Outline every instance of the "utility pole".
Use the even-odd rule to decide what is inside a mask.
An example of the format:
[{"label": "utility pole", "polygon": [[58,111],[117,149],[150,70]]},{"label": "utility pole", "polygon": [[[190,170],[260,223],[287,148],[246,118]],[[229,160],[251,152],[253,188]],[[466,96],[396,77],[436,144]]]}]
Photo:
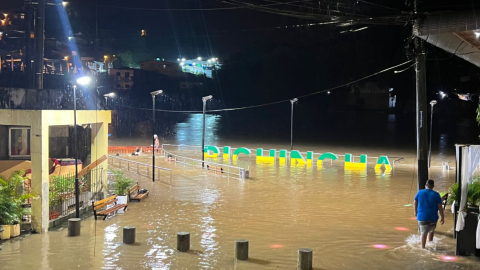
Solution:
[{"label": "utility pole", "polygon": [[415,0],[414,4],[415,20],[413,27],[413,33],[415,37],[414,41],[415,49],[415,62],[416,84],[416,107],[417,155],[417,166],[418,170],[417,177],[418,190],[424,189],[428,178],[428,137],[427,118],[428,112],[426,86],[426,62],[424,41],[417,36],[418,31],[420,24],[420,17],[418,11],[418,0]]},{"label": "utility pole", "polygon": [[24,62],[25,68],[26,88],[29,89],[33,88],[33,83],[32,66],[31,62],[32,54],[32,48],[33,50],[31,35],[33,23],[35,16],[34,8],[30,5],[25,5],[25,17],[26,21],[25,42],[26,46],[25,47],[25,55]]},{"label": "utility pole", "polygon": [[35,37],[36,41],[35,58],[35,89],[43,89],[43,75],[44,53],[44,41],[45,35],[44,37],[45,14],[45,0],[38,0],[37,14],[36,23],[36,30]]}]

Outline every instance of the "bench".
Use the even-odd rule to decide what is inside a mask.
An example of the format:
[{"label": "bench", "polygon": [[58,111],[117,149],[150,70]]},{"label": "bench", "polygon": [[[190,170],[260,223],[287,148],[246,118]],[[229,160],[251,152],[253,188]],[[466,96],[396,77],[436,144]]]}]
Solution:
[{"label": "bench", "polygon": [[148,191],[145,193],[139,194],[138,192],[140,189],[140,187],[137,181],[137,184],[129,190],[128,196],[130,201],[136,201],[140,202],[141,200],[142,199],[149,194],[150,191]]},{"label": "bench", "polygon": [[[117,204],[118,198],[117,200],[117,195],[113,195],[115,196],[112,196],[97,202],[92,202],[93,210],[95,218],[95,220],[97,220],[97,216],[104,216],[103,220],[105,220],[108,215],[112,213],[116,212],[121,209],[125,210],[128,206],[128,204]],[[105,208],[104,210],[98,211],[96,211],[103,208]],[[112,206],[109,208],[107,207]]]}]

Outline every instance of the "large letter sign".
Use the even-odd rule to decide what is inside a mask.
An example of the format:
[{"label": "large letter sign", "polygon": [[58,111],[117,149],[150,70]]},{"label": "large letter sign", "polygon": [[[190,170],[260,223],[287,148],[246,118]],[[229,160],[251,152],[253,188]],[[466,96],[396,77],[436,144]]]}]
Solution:
[{"label": "large letter sign", "polygon": [[344,164],[345,169],[350,170],[366,170],[367,168],[367,155],[360,155],[360,162],[353,162],[353,158],[352,154],[345,154],[345,166]]},{"label": "large letter sign", "polygon": [[276,150],[274,149],[269,150],[269,156],[263,156],[263,149],[258,147],[256,157],[256,162],[259,163],[264,163],[275,164],[276,154]]},{"label": "large letter sign", "polygon": [[208,158],[217,158],[220,152],[219,148],[215,146],[205,146],[204,151],[204,156]]},{"label": "large letter sign", "polygon": [[279,153],[279,163],[280,165],[285,166],[286,162],[287,152],[286,150],[280,150]]},{"label": "large letter sign", "polygon": [[241,147],[234,151],[233,156],[233,160],[236,161],[238,157],[238,155],[244,153],[242,154],[249,155],[251,154],[251,150],[248,149],[248,148]]},{"label": "large letter sign", "polygon": [[295,150],[292,150],[290,154],[291,166],[304,166],[306,165],[306,161],[305,160],[299,151]]},{"label": "large letter sign", "polygon": [[223,149],[223,160],[226,161],[230,161],[231,153],[231,147],[229,146],[224,146]]},{"label": "large letter sign", "polygon": [[322,154],[318,159],[317,164],[317,168],[320,169],[322,168],[323,161],[326,159],[332,159],[330,160],[334,161],[338,159],[338,156],[332,153],[327,153],[329,152]]},{"label": "large letter sign", "polygon": [[[297,166],[310,168],[315,165],[314,162],[314,154],[311,150],[306,152],[306,159],[305,156],[305,152],[301,152],[297,150],[292,150],[289,155],[288,151],[283,149],[278,151],[271,149],[266,153],[263,148],[256,148],[256,163],[275,164],[277,161],[277,153],[278,153],[278,162],[280,166],[290,165],[292,167]],[[349,153],[345,154],[344,165],[345,172],[360,171],[366,172],[368,166],[367,155],[359,155],[359,160],[354,161],[354,156]],[[232,161],[236,162],[240,153],[249,156],[252,154],[252,150],[244,147],[240,147],[233,152],[231,146],[223,146],[223,162],[228,163]],[[375,170],[377,173],[388,174],[392,171],[392,166],[387,156],[380,156],[377,161],[375,166]],[[330,159],[332,162],[338,159],[337,155],[331,152],[327,152],[319,155],[316,165],[318,169],[322,170],[324,160]],[[217,159],[221,155],[219,147],[214,146],[205,146],[204,151],[204,157]],[[288,165],[288,159],[290,159],[290,163]]]},{"label": "large letter sign", "polygon": [[375,166],[375,170],[381,170],[382,165],[384,165],[385,169],[386,172],[390,172],[392,169],[392,168],[390,164],[389,160],[387,156],[380,156],[377,161],[377,164]]}]

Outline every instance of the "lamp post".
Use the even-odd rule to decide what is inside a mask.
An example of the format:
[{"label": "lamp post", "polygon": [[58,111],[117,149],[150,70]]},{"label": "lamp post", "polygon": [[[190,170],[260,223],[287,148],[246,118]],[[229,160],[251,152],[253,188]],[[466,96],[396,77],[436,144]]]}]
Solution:
[{"label": "lamp post", "polygon": [[204,166],[204,158],[205,140],[205,123],[206,103],[207,101],[212,99],[214,97],[211,95],[203,97],[202,96],[203,106],[203,124],[202,141],[202,149],[201,147],[202,155],[202,169]]},{"label": "lamp post", "polygon": [[114,92],[110,92],[112,93],[104,94],[104,97],[107,105],[107,99],[110,98],[114,98],[115,97],[115,93]]},{"label": "lamp post", "polygon": [[[80,218],[79,209],[79,196],[80,192],[78,174],[78,138],[77,127],[76,104],[77,102],[76,97],[76,93],[77,85],[73,85],[73,91],[74,113],[74,148],[75,170],[75,210],[76,218]],[[92,78],[88,77],[81,77],[76,80],[77,84],[84,86],[89,84]]]},{"label": "lamp post", "polygon": [[431,150],[432,142],[433,124],[433,119],[434,105],[438,104],[436,100],[432,100],[431,102],[430,100],[431,110],[431,115],[430,130],[430,134],[429,151],[429,161],[428,166],[430,169],[431,163]]},{"label": "lamp post", "polygon": [[152,110],[153,116],[153,123],[152,130],[153,134],[152,138],[153,142],[152,147],[152,182],[155,182],[155,140],[157,135],[155,133],[155,127],[156,123],[155,118],[155,97],[158,95],[163,93],[163,90],[158,90],[150,93],[152,97],[153,105],[153,112]]},{"label": "lamp post", "polygon": [[295,103],[299,101],[297,100],[299,99],[295,98],[291,100],[290,99],[291,105],[291,150],[293,150],[293,121],[294,105]]}]

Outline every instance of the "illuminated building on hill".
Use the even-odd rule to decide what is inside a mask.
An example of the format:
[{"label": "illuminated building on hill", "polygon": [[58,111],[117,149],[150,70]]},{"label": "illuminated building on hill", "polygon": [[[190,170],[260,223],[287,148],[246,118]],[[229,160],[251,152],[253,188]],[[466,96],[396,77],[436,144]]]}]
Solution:
[{"label": "illuminated building on hill", "polygon": [[213,77],[213,72],[211,71],[221,69],[221,65],[218,61],[218,58],[203,59],[199,57],[195,59],[177,59],[178,63],[179,62],[183,72],[189,73],[197,75],[201,75],[205,74],[206,77],[211,78]]}]

